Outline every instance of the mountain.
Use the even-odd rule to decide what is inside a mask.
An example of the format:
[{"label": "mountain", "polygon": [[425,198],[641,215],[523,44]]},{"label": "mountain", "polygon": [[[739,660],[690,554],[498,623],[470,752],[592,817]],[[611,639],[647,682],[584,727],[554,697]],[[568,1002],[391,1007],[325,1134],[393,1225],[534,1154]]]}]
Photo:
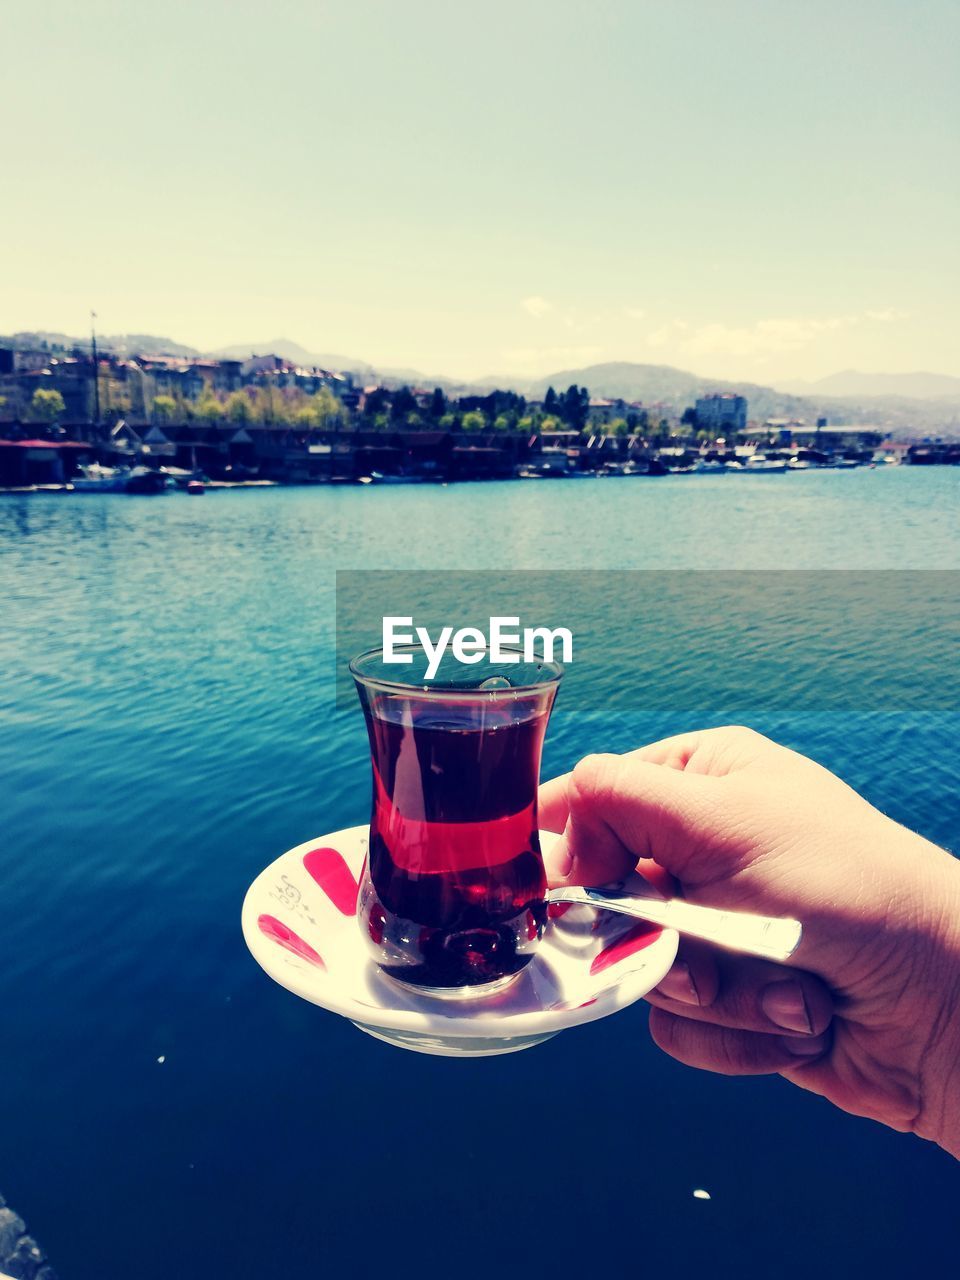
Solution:
[{"label": "mountain", "polygon": [[802,396],[877,397],[901,397],[924,400],[960,400],[960,377],[924,372],[891,374],[885,373],[865,373],[854,370],[845,370],[812,382],[793,381],[782,383],[782,390]]},{"label": "mountain", "polygon": [[[135,354],[166,355],[196,357],[201,354],[197,349],[177,342],[170,338],[143,334],[126,334],[110,335],[104,334],[97,337],[98,348],[102,351],[111,351],[123,355]],[[11,335],[0,337],[0,345],[8,345],[17,350],[52,350],[61,349],[70,351],[78,347],[86,351],[90,348],[90,335],[80,338],[63,333],[50,331],[20,331]]]},{"label": "mountain", "polygon": [[369,374],[374,373],[373,366],[363,360],[339,354],[310,352],[300,344],[284,337],[260,342],[237,343],[206,353],[212,358],[235,359],[246,359],[255,354],[268,354],[275,355],[307,368],[317,367],[339,371],[348,371]]},{"label": "mountain", "polygon": [[[704,378],[669,366],[624,362],[611,362],[558,371],[542,379],[503,375],[469,381],[426,375],[416,369],[375,366],[365,360],[333,353],[314,353],[290,339],[280,338],[254,343],[237,343],[206,353],[166,337],[140,334],[105,335],[97,339],[102,349],[125,354],[161,354],[244,359],[253,353],[278,355],[301,365],[355,373],[368,382],[381,381],[388,386],[442,387],[449,395],[484,394],[494,389],[514,390],[532,398],[542,398],[549,386],[562,391],[572,384],[587,386],[593,396],[638,400],[649,406],[660,404],[678,414],[702,395],[718,392],[735,392],[747,397],[749,417],[755,421],[778,417],[801,419],[809,423],[825,415],[833,425],[868,424],[906,436],[960,437],[960,378],[933,373],[865,374],[850,370],[810,383],[786,383],[779,389],[755,384]],[[51,331],[20,332],[0,339],[0,347],[89,349],[89,340]]]},{"label": "mountain", "polygon": [[754,384],[708,379],[669,366],[616,362],[565,370],[526,383],[523,389],[531,396],[542,398],[549,385],[560,391],[573,383],[587,386],[594,396],[639,400],[646,404],[661,404],[680,412],[701,396],[716,392],[729,392],[747,396],[750,417],[808,417],[812,411],[808,402],[799,397]]},{"label": "mountain", "polygon": [[781,417],[815,422],[822,415],[835,425],[866,424],[906,435],[960,436],[960,400],[917,399],[901,395],[867,396],[838,396],[819,393],[803,396],[755,384],[704,378],[669,366],[619,362],[563,370],[539,379],[484,379],[484,385],[509,387],[540,399],[549,385],[560,391],[572,384],[587,386],[593,396],[639,400],[648,405],[661,404],[676,412],[694,403],[697,397],[715,392],[734,392],[746,396],[751,420]]}]

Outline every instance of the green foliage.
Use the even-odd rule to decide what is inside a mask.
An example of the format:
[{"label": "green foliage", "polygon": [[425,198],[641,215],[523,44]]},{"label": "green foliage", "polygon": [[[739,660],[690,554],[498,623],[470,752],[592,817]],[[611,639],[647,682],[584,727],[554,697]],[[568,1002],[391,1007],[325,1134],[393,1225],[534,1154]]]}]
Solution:
[{"label": "green foliage", "polygon": [[436,421],[442,419],[446,412],[447,404],[446,396],[441,388],[437,387],[433,391],[428,412],[429,417]]},{"label": "green foliage", "polygon": [[157,423],[167,423],[175,421],[177,416],[177,402],[171,395],[162,394],[154,397],[152,401],[151,414],[153,421]]},{"label": "green foliage", "polygon": [[515,422],[513,415],[506,413],[501,413],[495,420],[493,424],[495,430],[501,431],[505,431],[513,429]]},{"label": "green foliage", "polygon": [[253,403],[254,421],[266,425],[282,424],[286,422],[285,406],[282,399],[273,383],[257,388],[256,395]]},{"label": "green foliage", "polygon": [[59,390],[39,388],[34,391],[30,406],[30,416],[33,421],[48,423],[52,423],[65,413],[66,405]]},{"label": "green foliage", "polygon": [[573,383],[558,401],[558,412],[571,429],[582,430],[585,426],[589,410],[589,392],[586,387],[580,388]]},{"label": "green foliage", "polygon": [[365,395],[363,412],[365,416],[375,418],[388,408],[390,400],[389,392],[384,388],[378,387]]},{"label": "green foliage", "polygon": [[343,407],[341,403],[328,387],[322,387],[311,400],[318,417],[318,425],[322,427],[329,427],[337,425],[343,420]]},{"label": "green foliage", "polygon": [[319,424],[319,419],[317,410],[315,406],[311,404],[306,404],[294,409],[292,413],[292,424],[302,429],[311,429],[316,428]]},{"label": "green foliage", "polygon": [[391,394],[391,415],[394,421],[399,424],[406,422],[409,414],[417,411],[417,400],[408,386],[403,386]]},{"label": "green foliage", "polygon": [[464,414],[462,420],[462,429],[465,431],[477,432],[486,430],[488,426],[486,417],[483,412],[477,410],[473,410]]},{"label": "green foliage", "polygon": [[254,408],[250,397],[244,390],[238,390],[228,396],[224,406],[225,414],[228,420],[238,423],[248,423],[253,421],[254,415]]},{"label": "green foliage", "polygon": [[617,418],[610,423],[608,429],[609,434],[617,438],[627,438],[630,434],[630,428],[625,418]]},{"label": "green foliage", "polygon": [[212,391],[206,390],[192,407],[193,416],[203,421],[212,422],[222,421],[224,417],[224,406]]}]

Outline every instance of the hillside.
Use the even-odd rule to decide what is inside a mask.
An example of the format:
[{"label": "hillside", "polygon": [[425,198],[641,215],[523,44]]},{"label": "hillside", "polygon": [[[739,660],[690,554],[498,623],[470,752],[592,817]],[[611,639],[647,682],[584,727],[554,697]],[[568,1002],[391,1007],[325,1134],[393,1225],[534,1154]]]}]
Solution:
[{"label": "hillside", "polygon": [[864,373],[854,370],[846,370],[812,382],[791,381],[782,384],[782,390],[803,396],[827,396],[864,398],[887,397],[933,400],[960,400],[960,377],[926,372],[898,373]]},{"label": "hillside", "polygon": [[[98,339],[101,348],[124,354],[161,354],[242,359],[254,354],[275,354],[307,367],[315,366],[357,374],[363,381],[443,387],[449,394],[485,393],[495,388],[514,390],[533,398],[542,398],[550,385],[560,391],[572,384],[587,386],[594,397],[614,397],[663,407],[678,414],[700,396],[714,392],[736,392],[747,397],[751,419],[796,418],[811,422],[824,415],[834,424],[868,424],[906,436],[960,437],[960,378],[933,373],[871,374],[844,371],[812,383],[791,383],[780,389],[757,384],[705,378],[671,366],[626,362],[611,362],[558,371],[540,379],[501,374],[470,382],[428,375],[414,369],[372,365],[366,360],[334,353],[315,353],[286,338],[235,344],[204,353],[170,338],[145,334],[104,335]],[[89,339],[50,331],[22,331],[0,338],[0,344],[18,348],[89,349]]]},{"label": "hillside", "polygon": [[616,397],[651,404],[660,403],[674,411],[681,411],[699,396],[717,392],[735,392],[746,396],[751,419],[785,417],[814,422],[818,416],[826,416],[833,424],[869,424],[905,434],[960,436],[960,401],[915,399],[902,396],[862,396],[840,397],[821,394],[801,396],[762,385],[705,378],[667,366],[619,362],[563,370],[537,380],[485,380],[490,384],[510,385],[528,395],[542,397],[549,385],[561,390],[573,383],[587,386],[593,396]]}]

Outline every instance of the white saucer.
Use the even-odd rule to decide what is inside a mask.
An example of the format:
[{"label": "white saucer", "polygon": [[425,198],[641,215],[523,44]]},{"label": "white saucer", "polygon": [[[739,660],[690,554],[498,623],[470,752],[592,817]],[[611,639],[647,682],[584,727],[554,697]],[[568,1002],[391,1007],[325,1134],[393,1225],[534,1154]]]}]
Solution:
[{"label": "white saucer", "polygon": [[[634,1003],[660,982],[672,965],[678,946],[678,933],[590,907],[550,907],[551,919],[533,960],[512,984],[487,998],[463,1000],[439,999],[414,993],[385,976],[369,955],[355,916],[357,887],[367,849],[368,827],[357,826],[317,838],[288,851],[260,873],[247,892],[241,913],[245,942],[260,965],[275,981],[300,997],[349,1019],[365,1033],[403,1048],[444,1056],[481,1056],[513,1052],[543,1042],[564,1029],[603,1018]],[[556,837],[544,831],[540,837],[544,847]]]}]

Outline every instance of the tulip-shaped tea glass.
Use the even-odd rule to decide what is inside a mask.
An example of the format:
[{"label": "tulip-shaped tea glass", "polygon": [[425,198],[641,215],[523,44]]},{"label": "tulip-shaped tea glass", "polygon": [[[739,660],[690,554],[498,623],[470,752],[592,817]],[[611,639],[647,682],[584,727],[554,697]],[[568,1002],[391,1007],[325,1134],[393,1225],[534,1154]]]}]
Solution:
[{"label": "tulip-shaped tea glass", "polygon": [[546,661],[491,662],[487,655],[473,665],[463,665],[447,654],[432,681],[426,679],[428,659],[420,645],[405,645],[394,650],[411,660],[403,666],[384,662],[383,649],[364,653],[350,663],[365,715],[371,751],[373,790],[369,851],[361,880],[358,913],[360,926],[378,964],[388,976],[421,993],[458,998],[487,995],[510,983],[533,957],[546,920],[544,867],[538,838],[537,797],[542,743],[563,667]]}]

